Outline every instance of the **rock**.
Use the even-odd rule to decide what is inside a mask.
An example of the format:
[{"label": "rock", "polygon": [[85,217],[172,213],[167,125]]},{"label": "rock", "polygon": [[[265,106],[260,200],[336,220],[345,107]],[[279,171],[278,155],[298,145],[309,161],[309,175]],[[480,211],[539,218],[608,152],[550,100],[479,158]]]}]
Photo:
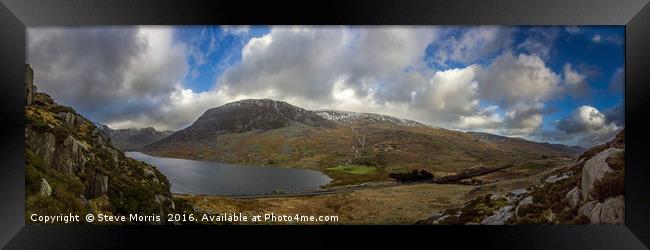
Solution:
[{"label": "rock", "polygon": [[87,188],[87,193],[90,199],[91,198],[92,198],[107,194],[108,188],[108,180],[109,182],[108,176],[104,176],[103,174],[98,173],[93,177],[91,182]]},{"label": "rock", "polygon": [[25,64],[25,97],[26,103],[24,103],[28,106],[32,104],[34,93],[36,93],[36,86],[33,84],[34,74],[33,70],[29,64]]},{"label": "rock", "polygon": [[607,198],[603,203],[602,208],[600,215],[600,220],[601,224],[624,224],[624,217],[625,209],[624,196],[619,196]]},{"label": "rock", "polygon": [[443,215],[442,213],[438,213],[436,214],[435,214],[431,217],[430,218],[432,219],[431,224],[438,224],[442,221],[449,217],[451,215],[445,214]]},{"label": "rock", "polygon": [[572,208],[576,208],[579,204],[581,200],[581,194],[580,189],[577,188],[579,187],[575,187],[565,195],[565,202]]},{"label": "rock", "polygon": [[550,183],[555,183],[562,180],[570,178],[569,177],[568,175],[564,175],[560,176],[553,175],[546,178],[545,182]]},{"label": "rock", "polygon": [[595,201],[591,201],[584,204],[579,208],[578,213],[579,217],[581,215],[585,216],[589,218],[591,217],[591,213],[594,207],[597,202]]},{"label": "rock", "polygon": [[89,149],[87,145],[77,140],[71,135],[64,140],[63,144],[60,144],[56,151],[57,158],[55,162],[58,170],[66,174],[71,176],[80,171],[81,168],[88,162],[88,158],[86,155]]},{"label": "rock", "polygon": [[511,196],[518,197],[522,195],[523,194],[529,193],[529,191],[523,188],[520,188],[513,190],[507,195]]},{"label": "rock", "polygon": [[585,162],[582,170],[581,189],[583,200],[587,201],[592,199],[591,192],[595,183],[604,177],[606,173],[613,171],[609,166],[606,160],[614,153],[622,151],[623,149],[610,148],[603,151],[598,154]]},{"label": "rock", "polygon": [[601,222],[601,215],[602,207],[603,203],[596,203],[591,211],[590,220],[592,225],[593,224],[600,224]]},{"label": "rock", "polygon": [[515,215],[519,216],[519,209],[524,206],[527,205],[529,205],[533,203],[533,197],[531,196],[529,196],[521,200],[515,209]]},{"label": "rock", "polygon": [[45,178],[43,178],[41,179],[40,190],[40,195],[48,197],[51,196],[52,192],[52,189],[48,182],[47,182]]},{"label": "rock", "polygon": [[26,143],[28,148],[33,152],[36,157],[40,159],[44,166],[48,168],[51,167],[54,159],[56,147],[56,137],[53,133],[47,132],[39,132],[32,130],[26,130]]},{"label": "rock", "polygon": [[512,217],[513,213],[510,210],[514,207],[509,205],[503,207],[498,210],[492,215],[485,218],[481,223],[481,224],[486,225],[501,225],[505,224],[510,217]]},{"label": "rock", "polygon": [[76,124],[76,115],[72,113],[66,112],[60,112],[56,114],[57,117],[62,120],[68,125],[73,126]]}]

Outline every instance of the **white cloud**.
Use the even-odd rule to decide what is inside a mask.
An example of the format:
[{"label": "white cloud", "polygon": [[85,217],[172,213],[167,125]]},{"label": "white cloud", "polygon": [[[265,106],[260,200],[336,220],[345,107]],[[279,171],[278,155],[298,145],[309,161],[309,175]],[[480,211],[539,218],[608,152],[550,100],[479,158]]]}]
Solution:
[{"label": "white cloud", "polygon": [[532,28],[529,32],[530,35],[526,37],[527,38],[516,47],[530,55],[536,55],[545,60],[550,59],[551,55],[551,51],[556,40],[560,32],[559,28],[549,27],[543,28]]},{"label": "white cloud", "polygon": [[508,27],[494,26],[479,26],[477,27],[470,27],[464,30],[461,34],[456,36],[452,35],[445,39],[436,42],[437,48],[437,52],[434,59],[439,65],[446,65],[450,62],[458,62],[466,64],[470,64],[475,62],[480,59],[496,54],[502,49],[509,47],[512,42],[512,37],[513,29]]},{"label": "white cloud", "polygon": [[592,39],[593,42],[597,43],[601,42],[602,38],[600,34],[597,34],[593,36]]},{"label": "white cloud", "polygon": [[571,34],[576,34],[581,32],[581,29],[577,26],[567,26],[566,29],[567,32]]},{"label": "white cloud", "polygon": [[575,96],[580,96],[585,94],[587,90],[588,86],[586,82],[587,75],[581,73],[574,69],[570,63],[568,63],[563,66],[563,80],[565,91]]},{"label": "white cloud", "polygon": [[589,146],[609,140],[621,128],[613,122],[608,122],[606,116],[597,109],[591,106],[583,105],[574,110],[571,116],[565,118],[557,123],[557,127],[558,131],[563,132],[566,140],[570,140],[576,142],[577,144],[589,147]]},{"label": "white cloud", "polygon": [[[512,46],[511,29],[500,27],[475,27],[464,31],[458,36],[446,36],[438,28],[424,27],[293,27],[273,26],[268,34],[258,37],[248,38],[250,27],[221,27],[229,35],[240,35],[242,49],[229,54],[214,66],[224,70],[210,90],[197,92],[184,85],[183,80],[197,71],[189,66],[208,64],[208,55],[217,49],[219,38],[213,36],[198,43],[175,40],[170,27],[142,27],[122,29],[29,29],[29,57],[36,71],[36,83],[43,82],[38,88],[53,95],[57,101],[70,105],[92,118],[116,128],[153,126],[159,129],[180,129],[190,124],[208,109],[230,102],[250,98],[268,98],[282,100],[307,109],[327,108],[384,114],[416,120],[451,129],[474,130],[529,138],[540,130],[544,120],[545,102],[570,86],[585,85],[586,75],[569,64],[565,65],[558,75],[544,63],[545,49],[521,44],[519,48],[529,53],[514,54],[506,48]],[[494,56],[493,60],[445,70],[432,69],[425,65],[425,51],[431,44],[439,46],[438,58],[445,62],[472,62]],[[561,128],[568,129],[580,119],[572,123],[567,120]],[[206,52],[200,49],[206,42],[210,42]],[[242,60],[230,60],[238,54]],[[550,33],[539,37],[552,37]]]},{"label": "white cloud", "polygon": [[166,96],[184,77],[188,72],[186,45],[173,41],[173,29],[166,27],[149,26],[145,27],[76,28],[28,28],[28,59],[35,71],[35,82],[41,91],[51,94],[58,102],[75,107],[79,111],[95,119],[109,123],[128,117],[141,116],[156,109]]},{"label": "white cloud", "polygon": [[482,98],[495,102],[501,106],[510,107],[518,103],[536,103],[541,102],[551,97],[553,92],[557,89],[559,82],[559,76],[546,66],[544,62],[539,56],[522,54],[516,56],[508,51],[498,57],[484,70],[479,75],[479,88]]}]

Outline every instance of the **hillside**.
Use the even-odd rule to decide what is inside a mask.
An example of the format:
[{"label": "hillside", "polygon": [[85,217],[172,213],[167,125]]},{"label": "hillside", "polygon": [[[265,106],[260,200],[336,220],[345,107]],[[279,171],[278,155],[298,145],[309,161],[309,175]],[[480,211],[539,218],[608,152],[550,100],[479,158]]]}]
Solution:
[{"label": "hillside", "polygon": [[420,224],[623,224],[625,220],[625,158],[625,135],[623,129],[609,142],[589,149],[576,157],[572,163],[556,170],[526,188],[516,189],[504,194],[490,194],[478,197],[459,207],[449,209],[444,212],[418,222]]},{"label": "hillside", "polygon": [[[161,215],[161,222],[149,222],[154,224],[165,223],[165,215],[174,211],[176,207],[170,192],[170,185],[166,177],[153,166],[128,158],[111,144],[110,138],[87,119],[71,108],[55,103],[49,95],[29,91],[25,111],[26,118],[25,131],[26,146],[25,150],[26,164],[26,216],[35,213],[42,215],[57,215],[70,212],[74,214],[83,215],[87,213],[114,215],[140,214],[145,215]],[[27,223],[31,221],[26,217]]]},{"label": "hillside", "polygon": [[[507,138],[502,141],[485,141],[473,134],[431,127],[416,122],[383,115],[329,110],[323,111],[310,111],[282,102],[270,100],[244,100],[208,110],[194,124],[164,139],[143,148],[145,153],[162,156],[191,159],[210,160],[251,165],[308,168],[324,171],[334,179],[347,179],[350,184],[378,180],[388,180],[390,173],[423,169],[432,172],[453,172],[478,165],[495,166],[510,164],[523,164],[528,162],[572,156],[573,152],[561,150],[544,144],[517,139]],[[352,175],[336,167],[343,166],[370,167],[372,175]]]},{"label": "hillside", "polygon": [[174,131],[164,130],[166,131],[157,131],[152,127],[142,128],[114,129],[102,124],[96,124],[103,132],[109,136],[114,146],[123,151],[139,151],[145,146],[160,140],[174,133]]}]

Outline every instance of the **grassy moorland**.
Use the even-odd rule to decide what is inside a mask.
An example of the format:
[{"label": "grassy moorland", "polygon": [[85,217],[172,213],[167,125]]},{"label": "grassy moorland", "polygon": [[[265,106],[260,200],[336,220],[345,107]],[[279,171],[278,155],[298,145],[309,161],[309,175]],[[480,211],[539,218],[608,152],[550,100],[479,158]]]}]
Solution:
[{"label": "grassy moorland", "polygon": [[564,152],[547,147],[542,144],[514,138],[491,141],[486,141],[471,134],[421,125],[413,126],[401,126],[385,123],[373,123],[369,124],[349,124],[332,128],[312,127],[301,124],[265,131],[250,131],[242,133],[231,133],[208,136],[196,139],[161,145],[144,152],[158,156],[191,159],[220,161],[224,162],[259,166],[304,168],[322,171],[334,179],[333,185],[359,184],[364,182],[390,180],[389,174],[422,169],[431,172],[444,174],[479,165],[490,166],[499,166],[507,164],[522,164],[532,167],[547,164],[569,154]]}]

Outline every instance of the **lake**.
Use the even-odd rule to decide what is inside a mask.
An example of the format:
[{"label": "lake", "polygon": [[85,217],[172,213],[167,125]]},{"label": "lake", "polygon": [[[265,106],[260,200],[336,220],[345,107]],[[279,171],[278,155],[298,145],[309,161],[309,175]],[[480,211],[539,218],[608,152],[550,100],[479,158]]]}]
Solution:
[{"label": "lake", "polygon": [[312,191],[320,190],[320,186],[328,184],[332,179],[320,172],[312,170],[272,167],[261,167],[249,166],[210,161],[204,161],[169,158],[151,156],[140,152],[125,152],[126,156],[155,166],[169,179],[172,193],[218,195],[253,195],[270,194],[277,190],[281,190],[288,193]]}]

